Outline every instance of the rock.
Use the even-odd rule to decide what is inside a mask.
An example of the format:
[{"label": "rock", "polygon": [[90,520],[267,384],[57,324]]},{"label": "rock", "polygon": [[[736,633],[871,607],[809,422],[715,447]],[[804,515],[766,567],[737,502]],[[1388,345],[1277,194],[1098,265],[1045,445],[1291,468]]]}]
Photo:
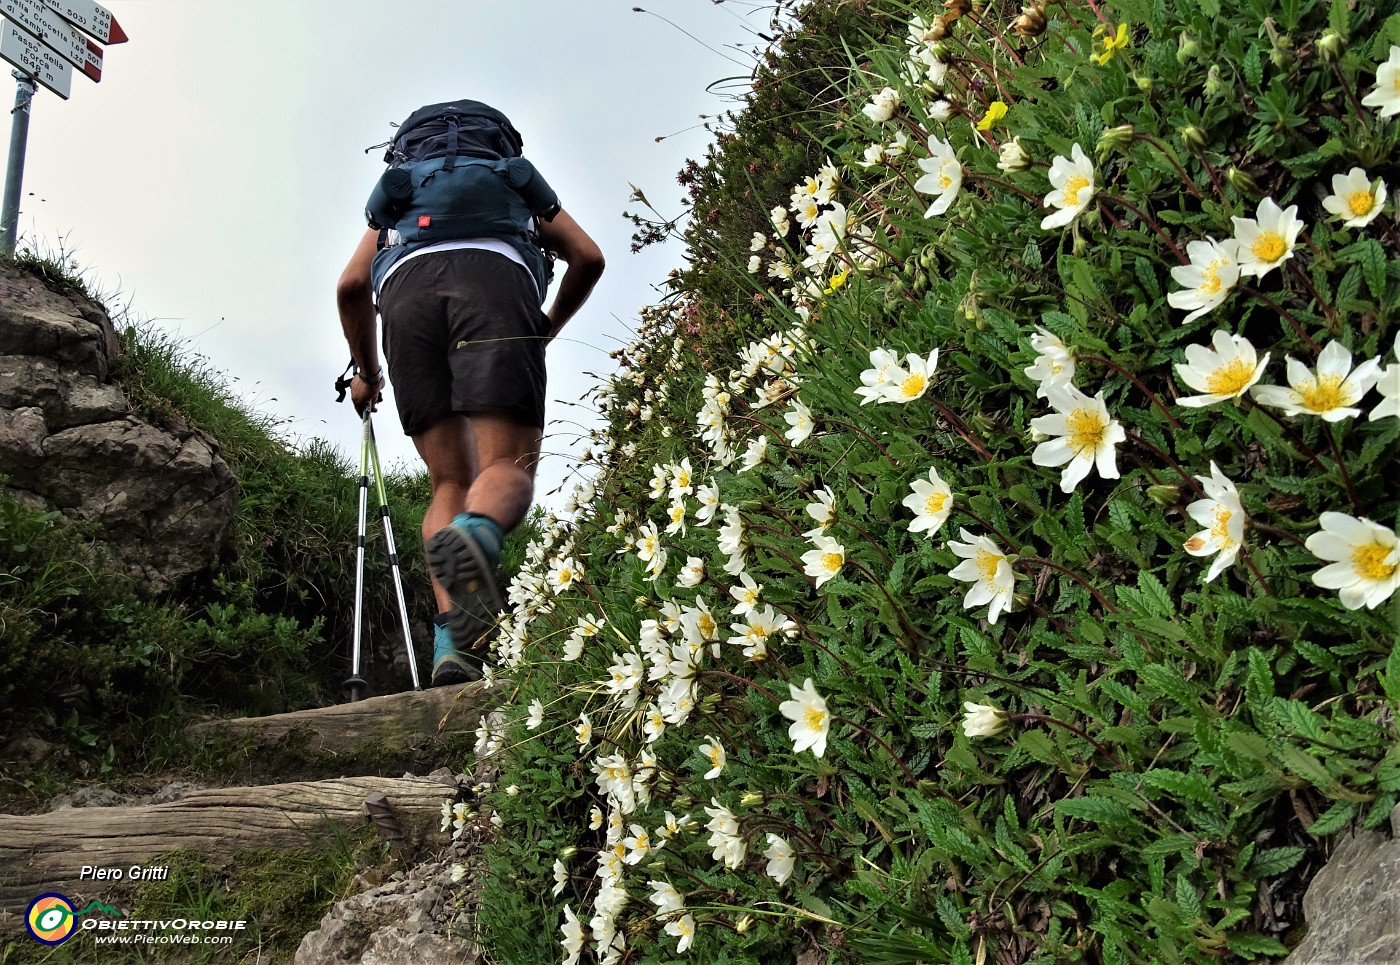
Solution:
[{"label": "rock", "polygon": [[1375,831],[1359,831],[1342,842],[1310,884],[1302,903],[1308,930],[1305,940],[1285,959],[1284,965],[1393,965],[1400,960],[1400,805],[1390,812],[1392,838]]},{"label": "rock", "polygon": [[210,567],[229,536],[238,498],[236,481],[211,439],[175,416],[158,426],[138,417],[120,387],[110,381],[111,363],[121,348],[109,316],[98,303],[79,293],[54,293],[39,278],[0,262],[0,462],[7,478],[0,492],[33,508],[60,510],[68,516],[97,523],[111,554],[126,570],[138,574],[152,591],[161,592]]}]

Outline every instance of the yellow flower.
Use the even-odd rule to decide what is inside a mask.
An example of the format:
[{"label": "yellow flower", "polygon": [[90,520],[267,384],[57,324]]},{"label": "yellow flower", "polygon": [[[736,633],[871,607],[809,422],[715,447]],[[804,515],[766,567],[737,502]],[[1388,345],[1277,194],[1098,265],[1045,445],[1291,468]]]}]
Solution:
[{"label": "yellow flower", "polygon": [[834,293],[846,283],[849,275],[849,268],[833,275],[829,280],[828,286],[824,289],[823,294],[829,295]]},{"label": "yellow flower", "polygon": [[1117,51],[1128,46],[1129,42],[1127,26],[1124,22],[1118,26],[1116,33],[1106,34],[1103,38],[1103,48],[1102,52],[1091,57],[1093,61],[1102,66],[1109,62],[1115,56]]},{"label": "yellow flower", "polygon": [[985,114],[976,125],[977,131],[987,131],[999,120],[1007,114],[1008,108],[1004,102],[997,100],[990,104]]}]

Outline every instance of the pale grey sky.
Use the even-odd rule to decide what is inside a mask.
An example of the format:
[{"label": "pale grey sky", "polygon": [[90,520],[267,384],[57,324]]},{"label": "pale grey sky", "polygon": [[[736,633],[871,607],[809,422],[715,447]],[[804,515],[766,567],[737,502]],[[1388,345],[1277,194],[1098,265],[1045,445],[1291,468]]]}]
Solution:
[{"label": "pale grey sky", "polygon": [[[348,358],[334,309],[334,284],[363,229],[363,203],[382,168],[382,151],[364,151],[390,137],[392,124],[423,104],[468,97],[490,103],[509,115],[562,202],[603,247],[610,267],[592,300],[550,349],[548,419],[579,421],[589,413],[556,400],[577,400],[593,383],[583,372],[606,372],[639,307],[656,299],[652,287],[683,258],[679,247],[629,254],[630,224],[620,217],[634,183],[665,211],[677,212],[683,191],[673,179],[687,157],[700,156],[711,135],[699,128],[656,142],[732,105],[705,88],[721,78],[749,76],[753,31],[768,26],[769,6],[743,0],[656,0],[642,5],[676,24],[634,11],[632,0],[105,0],[131,41],[107,48],[101,84],[75,75],[69,102],[41,89],[33,102],[19,231],[42,247],[64,243],[103,287],[121,289],[138,315],[152,317],[227,374],[234,389],[261,409],[290,420],[289,435],[326,437],[357,460],[360,429],[349,404],[335,405],[332,384]],[[385,466],[416,459],[388,400],[374,421]],[[542,464],[539,501],[558,507],[563,497],[546,498],[570,462],[557,456]],[[566,453],[574,428],[552,424],[545,450]],[[13,103],[13,82],[0,84],[0,103]]]}]

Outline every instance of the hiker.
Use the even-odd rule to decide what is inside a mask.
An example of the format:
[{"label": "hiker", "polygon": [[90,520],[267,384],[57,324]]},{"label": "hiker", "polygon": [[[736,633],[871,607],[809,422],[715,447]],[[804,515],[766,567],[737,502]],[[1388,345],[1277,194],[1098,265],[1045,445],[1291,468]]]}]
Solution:
[{"label": "hiker", "polygon": [[[384,321],[383,348],[402,426],[427,466],[433,493],[421,529],[437,605],[432,686],[476,680],[497,618],[505,605],[496,574],[504,535],[520,523],[530,508],[544,422],[545,346],[583,305],[605,267],[600,248],[559,204],[553,191],[521,153],[522,139],[502,113],[475,101],[459,101],[421,108],[400,125],[384,159],[391,165],[371,195],[366,214],[369,225],[338,283],[336,304],[356,368],[350,396],[358,413],[374,407],[385,383],[376,338],[376,306]],[[551,308],[541,312],[555,256],[567,265]]]}]

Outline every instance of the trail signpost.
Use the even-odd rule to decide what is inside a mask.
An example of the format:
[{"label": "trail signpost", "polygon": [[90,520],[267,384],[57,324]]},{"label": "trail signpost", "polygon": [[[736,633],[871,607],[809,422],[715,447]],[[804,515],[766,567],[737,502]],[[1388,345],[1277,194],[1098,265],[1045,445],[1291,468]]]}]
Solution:
[{"label": "trail signpost", "polygon": [[111,12],[92,0],[0,0],[0,59],[13,65],[17,88],[3,198],[0,202],[0,256],[13,255],[16,242],[23,169],[31,104],[37,83],[66,100],[70,97],[72,76],[75,70],[97,83],[102,78],[103,50],[99,43],[116,44],[129,39]]}]

